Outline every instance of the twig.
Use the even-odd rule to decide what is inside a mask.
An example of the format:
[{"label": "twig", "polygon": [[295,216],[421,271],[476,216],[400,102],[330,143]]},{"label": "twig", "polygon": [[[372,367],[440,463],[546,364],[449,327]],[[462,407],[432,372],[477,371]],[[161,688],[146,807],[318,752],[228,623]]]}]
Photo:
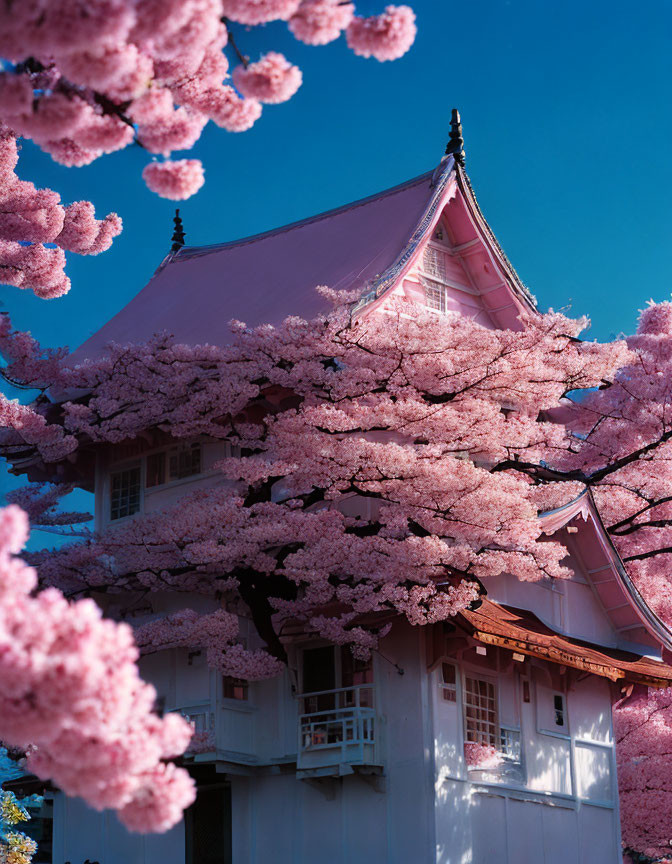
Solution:
[{"label": "twig", "polygon": [[221,22],[225,25],[228,36],[228,44],[230,44],[234,51],[238,59],[246,69],[248,67],[250,60],[249,56],[242,54],[236,43],[233,32],[231,28],[229,19],[224,16],[221,18]]}]

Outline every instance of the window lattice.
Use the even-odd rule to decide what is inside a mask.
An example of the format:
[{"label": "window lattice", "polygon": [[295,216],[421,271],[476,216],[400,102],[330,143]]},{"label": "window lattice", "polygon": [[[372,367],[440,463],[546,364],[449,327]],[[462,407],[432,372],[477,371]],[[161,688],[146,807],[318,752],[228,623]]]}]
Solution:
[{"label": "window lattice", "polygon": [[504,758],[512,762],[520,763],[521,759],[521,742],[519,730],[506,727],[502,727],[500,731],[500,749]]},{"label": "window lattice", "polygon": [[132,468],[116,472],[111,475],[111,502],[110,519],[114,520],[129,516],[138,512],[140,508],[141,476],[140,465]]},{"label": "window lattice", "polygon": [[443,253],[431,246],[427,246],[424,251],[423,256],[423,269],[426,274],[441,281],[445,281],[446,277],[445,257]]},{"label": "window lattice", "polygon": [[169,452],[169,477],[171,480],[176,479],[180,479],[197,474],[201,472],[201,450],[200,443],[195,443],[188,447],[177,449]]},{"label": "window lattice", "polygon": [[494,683],[483,680],[466,677],[464,701],[465,709],[465,725],[466,741],[488,745],[499,748],[500,744],[500,734],[497,715],[497,706]]},{"label": "window lattice", "polygon": [[444,287],[435,283],[426,282],[425,287],[426,303],[429,308],[445,313],[446,311],[446,293]]}]

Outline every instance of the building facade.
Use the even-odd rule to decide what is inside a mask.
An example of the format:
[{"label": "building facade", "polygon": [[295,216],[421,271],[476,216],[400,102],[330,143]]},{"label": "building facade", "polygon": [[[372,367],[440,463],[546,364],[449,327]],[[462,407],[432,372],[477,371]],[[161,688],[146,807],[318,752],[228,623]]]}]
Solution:
[{"label": "building facade", "polygon": [[[605,532],[587,492],[565,507],[540,516],[545,533],[566,545],[573,578],[562,582],[522,583],[514,575],[489,579],[484,604],[447,622],[419,628],[398,621],[368,663],[299,629],[283,634],[290,662],[283,677],[248,683],[209,670],[203,654],[176,648],[144,656],[140,664],[145,678],[155,683],[164,711],[179,711],[194,722],[195,748],[183,759],[198,782],[199,795],[180,825],[163,836],[129,835],[112,813],[95,813],[79,801],[54,793],[54,864],[94,860],[104,864],[349,864],[616,864],[621,861],[617,783],[610,705],[630,686],[669,686],[672,670],[660,661],[662,649],[672,649],[672,638],[637,594]],[[491,328],[520,327],[519,315],[536,309],[485,221],[464,170],[459,118],[454,117],[449,152],[436,170],[370,198],[256,237],[209,247],[178,247],[165,259],[148,285],[116,316],[77,351],[75,358],[95,357],[109,341],[143,341],[157,331],[171,331],[180,342],[217,344],[227,338],[226,322],[235,317],[252,325],[277,322],[291,313],[309,317],[323,309],[315,285],[361,290],[354,315],[384,314],[412,300],[441,315],[456,310]],[[86,482],[96,493],[96,528],[106,529],[178,501],[192,490],[224,482],[214,466],[229,445],[202,437],[179,444],[149,432],[142,440],[90,448]],[[188,606],[203,614],[217,607],[211,598],[155,592],[132,612],[104,599],[108,611],[137,625]],[[255,647],[255,633],[249,629],[246,646]]]}]

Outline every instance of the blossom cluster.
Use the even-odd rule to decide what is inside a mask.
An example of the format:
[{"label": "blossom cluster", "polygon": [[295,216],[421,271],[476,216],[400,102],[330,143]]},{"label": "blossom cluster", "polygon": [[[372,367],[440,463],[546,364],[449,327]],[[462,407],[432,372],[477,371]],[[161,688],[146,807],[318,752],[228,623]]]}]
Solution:
[{"label": "blossom cluster", "polygon": [[92,807],[117,809],[120,819],[132,830],[165,831],[181,818],[182,811],[196,797],[193,782],[186,772],[163,760],[185,752],[192,730],[184,720],[173,715],[160,719],[153,711],[155,690],[140,680],[136,666],[137,652],[130,627],[104,619],[92,599],[70,603],[54,588],[35,594],[37,574],[16,557],[27,537],[27,518],[15,504],[0,512],[0,738],[9,745],[27,750],[26,768],[43,779],[52,778],[67,794],[83,796]]},{"label": "blossom cluster", "polygon": [[[37,189],[33,183],[19,179],[15,171],[18,158],[16,135],[3,125],[0,107],[0,282],[33,291],[38,297],[49,299],[61,296],[70,289],[70,281],[65,272],[65,251],[86,255],[95,255],[109,248],[113,240],[121,231],[121,219],[113,213],[100,220],[96,219],[92,203],[81,201],[65,206],[57,193],[47,189]],[[0,76],[0,104],[2,100],[2,80]]]},{"label": "blossom cluster", "polygon": [[[235,618],[224,611],[200,618],[191,612],[145,625],[138,634],[143,649],[173,644],[206,649],[210,664],[235,677],[261,677],[278,672],[286,656],[278,632],[288,618],[365,657],[387,630],[363,617],[393,612],[416,626],[443,620],[476,601],[480,592],[479,581],[506,571],[526,580],[567,577],[564,546],[542,538],[538,519],[540,488],[521,472],[492,470],[500,462],[515,458],[539,460],[572,443],[565,429],[540,417],[539,409],[553,409],[568,389],[593,386],[614,373],[628,349],[580,344],[576,338],[583,324],[553,313],[529,321],[521,331],[491,331],[459,317],[449,327],[428,314],[408,318],[383,316],[344,328],[345,311],[339,309],[312,322],[289,318],[281,327],[251,331],[236,323],[231,346],[180,346],[164,334],[143,345],[113,346],[106,357],[71,368],[59,365],[60,387],[88,396],[61,405],[57,429],[70,439],[120,444],[155,428],[173,440],[202,435],[229,440],[235,455],[220,461],[221,483],[181,497],[179,506],[141,516],[83,544],[74,544],[39,560],[42,582],[76,591],[104,588],[183,591],[219,595],[230,608],[244,607],[266,643],[265,649],[251,653],[236,640]],[[53,453],[35,446],[47,465]]]},{"label": "blossom cluster", "polygon": [[494,769],[500,766],[503,762],[503,757],[500,751],[491,745],[474,742],[465,742],[464,747],[465,760],[469,768],[483,770]]},{"label": "blossom cluster", "polygon": [[[261,104],[285,102],[293,96],[301,84],[302,72],[278,52],[270,51],[252,63],[235,45],[235,55],[241,60],[230,76],[226,45],[232,37],[232,22],[248,27],[284,20],[296,38],[314,46],[329,43],[346,30],[348,44],[356,54],[381,60],[396,59],[408,51],[415,38],[414,14],[407,6],[388,6],[380,16],[356,18],[353,4],[332,0],[158,0],[86,0],[85,9],[77,2],[44,3],[28,0],[19,4],[5,4],[0,10],[0,55],[13,64],[0,73],[0,126],[14,135],[31,139],[56,161],[69,166],[82,166],[137,141],[150,153],[169,157],[173,151],[191,149],[209,120],[232,133],[248,130],[261,115]],[[161,164],[161,171],[144,169],[143,175],[151,191],[179,201],[196,193],[204,181],[202,167],[169,160]],[[26,185],[20,194],[29,201],[39,196]]]}]

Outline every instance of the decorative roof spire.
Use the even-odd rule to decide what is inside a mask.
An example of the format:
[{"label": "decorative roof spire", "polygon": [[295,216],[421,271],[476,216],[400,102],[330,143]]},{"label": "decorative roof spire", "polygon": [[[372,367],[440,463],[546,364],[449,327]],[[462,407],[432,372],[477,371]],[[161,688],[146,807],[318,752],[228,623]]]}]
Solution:
[{"label": "decorative roof spire", "polygon": [[176,208],[174,220],[174,232],[171,238],[173,242],[171,249],[172,252],[178,252],[185,244],[185,234],[179,208]]},{"label": "decorative roof spire", "polygon": [[453,155],[455,162],[463,167],[465,160],[464,143],[462,135],[462,128],[459,110],[453,107],[452,111],[450,127],[450,138],[445,151],[446,155]]}]

